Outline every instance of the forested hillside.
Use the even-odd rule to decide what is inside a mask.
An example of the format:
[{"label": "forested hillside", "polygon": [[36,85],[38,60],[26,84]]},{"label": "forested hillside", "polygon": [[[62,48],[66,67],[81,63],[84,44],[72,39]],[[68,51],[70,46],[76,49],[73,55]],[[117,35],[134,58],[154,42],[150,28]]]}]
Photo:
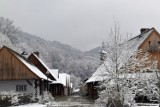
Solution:
[{"label": "forested hillside", "polygon": [[31,52],[37,51],[40,52],[40,56],[46,63],[50,68],[54,68],[59,69],[60,72],[65,72],[76,76],[81,78],[82,80],[86,78],[94,72],[99,65],[99,61],[91,57],[95,57],[98,58],[99,52],[98,52],[100,48],[93,49],[92,51],[84,52],[83,52],[68,45],[55,41],[48,41],[36,36],[25,32],[15,26],[11,20],[1,17],[0,18],[0,47],[3,47],[1,46],[6,45],[10,47],[20,53],[24,52],[24,50],[27,54],[26,57],[31,54]]}]

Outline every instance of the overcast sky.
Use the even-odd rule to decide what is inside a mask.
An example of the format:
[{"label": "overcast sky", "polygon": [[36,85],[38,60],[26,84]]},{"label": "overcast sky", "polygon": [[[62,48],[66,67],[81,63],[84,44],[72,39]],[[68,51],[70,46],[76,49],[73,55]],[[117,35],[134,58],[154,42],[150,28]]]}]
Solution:
[{"label": "overcast sky", "polygon": [[148,28],[155,27],[160,32],[160,13],[159,15],[160,7],[160,0],[0,0],[0,16],[12,19],[15,25],[19,27],[24,31],[41,37],[48,40],[56,40],[65,43],[82,50],[89,50],[100,45],[102,41],[104,41],[109,38],[108,34],[109,30],[113,25],[113,21],[118,21],[121,27],[122,33],[130,33],[136,35],[140,33],[139,30],[143,27],[150,27]]}]

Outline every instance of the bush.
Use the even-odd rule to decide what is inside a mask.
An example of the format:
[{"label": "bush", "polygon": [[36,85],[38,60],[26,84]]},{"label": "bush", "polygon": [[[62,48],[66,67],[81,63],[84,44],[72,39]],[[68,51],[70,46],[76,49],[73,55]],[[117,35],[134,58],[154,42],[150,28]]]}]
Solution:
[{"label": "bush", "polygon": [[12,91],[10,92],[1,92],[0,95],[0,106],[4,106],[2,107],[6,106],[17,105],[27,104],[32,102],[32,95],[30,94],[25,94],[13,92]]},{"label": "bush", "polygon": [[2,99],[1,95],[0,97],[0,107],[9,106],[11,106],[11,98],[7,97]]},{"label": "bush", "polygon": [[54,101],[54,97],[52,96],[50,92],[45,91],[45,93],[44,91],[42,96],[39,96],[39,103],[45,104],[48,103],[52,103]]}]

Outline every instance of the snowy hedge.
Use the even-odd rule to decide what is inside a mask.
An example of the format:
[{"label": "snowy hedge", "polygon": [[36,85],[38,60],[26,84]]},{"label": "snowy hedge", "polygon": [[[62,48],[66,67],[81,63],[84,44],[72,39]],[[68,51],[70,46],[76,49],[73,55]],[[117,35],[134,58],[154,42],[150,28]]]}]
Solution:
[{"label": "snowy hedge", "polygon": [[33,102],[32,97],[32,95],[30,94],[25,94],[13,92],[12,91],[10,92],[1,92],[0,95],[0,106],[7,106],[16,105],[20,105],[29,103]]}]

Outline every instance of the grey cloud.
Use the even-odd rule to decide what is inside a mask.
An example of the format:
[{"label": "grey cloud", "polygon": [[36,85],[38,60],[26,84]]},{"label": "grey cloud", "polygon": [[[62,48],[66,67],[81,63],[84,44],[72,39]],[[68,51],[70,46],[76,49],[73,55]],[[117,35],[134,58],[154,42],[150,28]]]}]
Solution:
[{"label": "grey cloud", "polygon": [[14,20],[15,24],[25,31],[36,35],[48,40],[56,40],[61,42],[66,43],[83,50],[88,50],[97,46],[101,44],[101,42],[109,37],[108,33],[107,33],[113,24],[114,20],[119,21],[121,28],[122,32],[126,32],[131,33],[134,35],[138,35],[140,27],[154,27],[160,30],[159,24],[160,20],[160,15],[157,13],[160,9],[160,1],[156,0],[98,0],[0,0],[0,16],[7,17]]}]

